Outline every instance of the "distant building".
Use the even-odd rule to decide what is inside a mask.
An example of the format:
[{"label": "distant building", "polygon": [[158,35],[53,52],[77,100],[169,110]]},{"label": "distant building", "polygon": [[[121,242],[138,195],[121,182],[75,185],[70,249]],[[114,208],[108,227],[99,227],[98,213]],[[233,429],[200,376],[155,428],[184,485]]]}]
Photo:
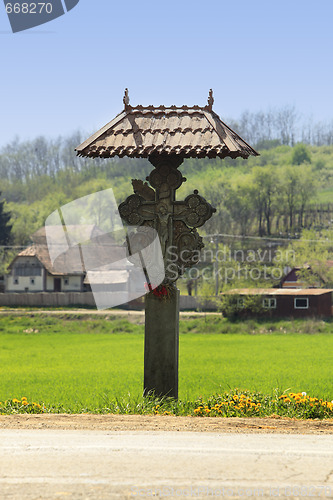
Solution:
[{"label": "distant building", "polygon": [[[325,285],[325,279],[322,277],[320,272],[316,272],[312,271],[310,265],[305,265],[301,267],[297,266],[291,269],[290,268],[280,282],[280,286],[283,288],[319,288]],[[305,281],[302,275],[306,271],[311,278],[311,285],[309,286],[308,282]],[[327,261],[326,264],[327,268],[333,268],[333,261]]]},{"label": "distant building", "polygon": [[79,271],[70,273],[66,272],[62,273],[54,270],[50,260],[48,250],[46,245],[33,244],[18,254],[11,263],[9,267],[9,273],[6,280],[6,292],[40,292],[83,291],[84,271]]},{"label": "distant building", "polygon": [[333,289],[317,289],[313,288],[309,289],[277,289],[273,288],[269,289],[238,289],[232,290],[221,295],[234,295],[238,298],[234,304],[240,315],[250,315],[251,311],[246,310],[246,305],[245,296],[258,296],[261,309],[260,314],[266,314],[273,317],[306,317],[313,316],[328,317],[333,314]]},{"label": "distant building", "polygon": [[[91,290],[88,275],[85,268],[85,264],[98,263],[101,267],[94,271],[89,272],[90,279],[94,284],[96,290],[106,288],[110,291],[126,291],[129,283],[129,276],[133,266],[130,262],[124,262],[124,247],[120,246],[115,243],[94,225],[84,226],[66,226],[71,234],[78,232],[83,241],[94,241],[93,246],[84,246],[83,251],[76,245],[69,247],[63,252],[59,251],[59,255],[52,264],[46,240],[45,228],[41,229],[31,236],[34,243],[19,253],[13,260],[8,268],[9,272],[6,278],[5,291],[9,293],[22,292],[82,292]],[[57,233],[63,231],[62,227],[54,226],[53,230],[55,242],[58,237]],[[115,262],[110,261],[110,254]],[[135,286],[135,279],[131,285]]]}]

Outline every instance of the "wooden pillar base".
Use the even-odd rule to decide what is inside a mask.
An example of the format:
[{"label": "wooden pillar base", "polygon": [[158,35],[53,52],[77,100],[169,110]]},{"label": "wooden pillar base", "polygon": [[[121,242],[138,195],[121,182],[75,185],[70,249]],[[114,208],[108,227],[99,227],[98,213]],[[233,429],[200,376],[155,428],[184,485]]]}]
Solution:
[{"label": "wooden pillar base", "polygon": [[178,370],[179,348],[179,290],[178,290],[168,299],[162,300],[150,293],[146,295],[145,320],[145,337],[144,360],[144,396],[151,392],[158,396],[164,396],[178,398]]}]

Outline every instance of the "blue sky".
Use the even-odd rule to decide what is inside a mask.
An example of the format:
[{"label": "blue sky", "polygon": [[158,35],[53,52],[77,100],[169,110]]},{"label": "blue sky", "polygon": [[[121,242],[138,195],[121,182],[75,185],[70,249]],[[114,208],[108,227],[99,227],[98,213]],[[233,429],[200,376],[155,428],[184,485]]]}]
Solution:
[{"label": "blue sky", "polygon": [[0,4],[1,89],[0,98],[0,147],[18,136],[22,140],[34,138],[39,135],[50,137],[69,134],[78,129],[88,133],[95,131],[121,111],[124,88],[128,86],[131,104],[205,105],[209,89],[213,87],[215,100],[214,109],[223,119],[237,119],[244,110],[257,111],[292,105],[301,113],[315,121],[329,121],[333,119],[332,97],[333,89],[333,0],[278,0],[199,1],[171,0],[163,2],[147,0],[122,2],[110,0],[80,0],[79,4],[67,14],[38,28],[15,34],[11,32],[4,6]]}]

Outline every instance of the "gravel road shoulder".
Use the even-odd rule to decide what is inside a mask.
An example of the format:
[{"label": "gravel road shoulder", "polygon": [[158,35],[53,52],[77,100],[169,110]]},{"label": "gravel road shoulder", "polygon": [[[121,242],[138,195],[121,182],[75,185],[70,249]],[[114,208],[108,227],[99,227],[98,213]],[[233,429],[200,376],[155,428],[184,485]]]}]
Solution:
[{"label": "gravel road shoulder", "polygon": [[125,415],[65,414],[22,415],[0,415],[0,429],[54,429],[75,430],[144,431],[180,431],[229,433],[260,433],[333,434],[333,419],[323,420],[301,420],[282,418],[208,418],[192,417]]}]

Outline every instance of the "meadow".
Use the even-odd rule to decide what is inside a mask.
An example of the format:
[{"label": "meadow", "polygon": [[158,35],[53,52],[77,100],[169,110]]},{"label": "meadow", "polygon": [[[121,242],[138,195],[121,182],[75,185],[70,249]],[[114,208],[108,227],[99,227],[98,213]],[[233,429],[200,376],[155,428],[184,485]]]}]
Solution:
[{"label": "meadow", "polygon": [[[44,404],[47,411],[86,412],[105,411],[116,406],[119,411],[132,412],[142,404],[143,359],[144,339],[143,325],[115,316],[110,316],[106,318],[65,314],[57,316],[27,314],[23,316],[12,315],[0,317],[0,402],[22,398]],[[333,389],[331,379],[331,368],[333,361],[333,323],[329,321],[312,320],[302,321],[255,321],[231,322],[218,315],[184,318],[180,326],[179,398],[181,402],[207,401],[214,395],[226,393],[230,394],[263,394],[276,401],[281,395],[306,393],[312,397],[328,401],[333,400]]]}]

